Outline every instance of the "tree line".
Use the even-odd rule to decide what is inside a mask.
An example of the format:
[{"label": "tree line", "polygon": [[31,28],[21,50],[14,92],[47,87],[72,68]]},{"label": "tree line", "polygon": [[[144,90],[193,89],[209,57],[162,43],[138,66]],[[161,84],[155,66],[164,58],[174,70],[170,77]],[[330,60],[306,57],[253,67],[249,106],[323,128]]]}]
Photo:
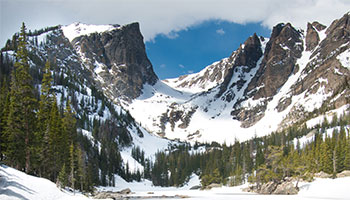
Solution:
[{"label": "tree line", "polygon": [[[201,179],[202,188],[214,183],[233,186],[240,185],[247,181],[255,183],[259,186],[270,181],[277,182],[283,181],[288,177],[293,177],[299,180],[311,180],[314,174],[322,171],[331,175],[335,178],[336,174],[345,170],[350,170],[350,140],[348,123],[350,119],[350,114],[345,114],[339,118],[335,115],[331,123],[325,118],[323,123],[314,128],[308,128],[304,125],[296,124],[281,132],[275,132],[270,135],[241,142],[236,141],[233,145],[228,146],[225,144],[221,145],[217,143],[207,144],[205,152],[197,151],[198,145],[192,146],[184,144],[173,149],[169,149],[169,152],[157,152],[155,161],[151,166],[152,181],[154,185],[165,186],[181,186],[187,182],[192,174],[197,174]],[[312,138],[306,144],[301,144],[298,139],[310,133]]]}]

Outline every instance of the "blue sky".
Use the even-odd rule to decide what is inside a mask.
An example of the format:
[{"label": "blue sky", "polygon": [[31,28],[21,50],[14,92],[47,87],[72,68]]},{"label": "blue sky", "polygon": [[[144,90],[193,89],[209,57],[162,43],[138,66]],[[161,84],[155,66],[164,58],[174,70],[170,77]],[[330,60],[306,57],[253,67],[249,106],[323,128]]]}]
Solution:
[{"label": "blue sky", "polygon": [[153,40],[146,42],[146,49],[148,56],[152,63],[155,71],[160,79],[173,78],[186,74],[200,71],[202,69],[208,65],[223,58],[230,56],[232,52],[238,48],[240,44],[244,42],[248,37],[256,33],[260,36],[269,37],[271,30],[257,23],[250,23],[243,25],[221,20],[207,20],[202,23],[190,27],[185,30],[177,32],[173,32],[167,35],[162,34],[155,37]]}]

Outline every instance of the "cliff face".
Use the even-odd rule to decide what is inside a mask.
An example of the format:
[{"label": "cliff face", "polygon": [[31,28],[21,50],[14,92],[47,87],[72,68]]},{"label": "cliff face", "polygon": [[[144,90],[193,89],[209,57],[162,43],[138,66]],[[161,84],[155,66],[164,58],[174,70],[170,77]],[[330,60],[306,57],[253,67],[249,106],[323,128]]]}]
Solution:
[{"label": "cliff face", "polygon": [[144,84],[154,85],[158,79],[154,72],[151,64],[146,54],[142,35],[141,35],[138,23],[134,23],[120,27],[115,25],[116,28],[109,31],[98,33],[94,33],[86,35],[82,35],[73,39],[71,43],[80,54],[85,65],[94,75],[100,88],[103,89],[108,96],[113,99],[122,99],[128,101],[138,97],[141,93]]}]

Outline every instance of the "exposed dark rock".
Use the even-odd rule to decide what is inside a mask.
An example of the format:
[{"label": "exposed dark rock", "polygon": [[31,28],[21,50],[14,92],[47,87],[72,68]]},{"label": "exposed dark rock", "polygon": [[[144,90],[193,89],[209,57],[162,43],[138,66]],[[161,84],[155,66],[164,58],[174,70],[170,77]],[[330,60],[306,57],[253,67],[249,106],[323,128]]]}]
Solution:
[{"label": "exposed dark rock", "polygon": [[301,33],[295,29],[289,24],[280,24],[274,27],[269,41],[266,46],[264,57],[260,66],[259,70],[254,78],[250,83],[248,87],[248,91],[254,90],[258,85],[263,87],[254,93],[254,99],[265,98],[270,97],[276,94],[277,90],[284,84],[292,73],[294,69],[296,60],[301,57],[301,54],[303,50],[303,43]]},{"label": "exposed dark rock", "polygon": [[96,66],[95,61],[104,64],[106,68],[98,74],[104,80],[99,82],[100,87],[106,89],[107,95],[114,99],[115,98],[121,98],[125,100],[132,100],[140,95],[144,84],[148,84],[152,85],[156,83],[158,79],[153,70],[153,68],[146,54],[142,35],[141,35],[138,23],[133,23],[108,32],[99,33],[95,33],[88,35],[84,35],[74,39],[71,43],[80,49],[81,53],[90,60],[89,67],[92,71]]},{"label": "exposed dark rock", "polygon": [[327,28],[325,25],[319,23],[319,22],[316,21],[312,23],[312,25],[317,31],[321,31]]},{"label": "exposed dark rock", "polygon": [[278,111],[279,112],[281,112],[287,108],[291,103],[292,102],[291,97],[287,98],[283,98],[279,100],[279,103],[276,108]]},{"label": "exposed dark rock", "polygon": [[[269,41],[266,46],[263,58],[258,71],[249,84],[247,89],[245,92],[245,98],[253,97],[254,100],[260,99],[264,99],[260,105],[252,108],[240,108],[238,101],[236,106],[235,104],[234,111],[230,114],[235,118],[242,122],[242,127],[246,128],[253,125],[263,117],[267,104],[272,98],[288,79],[290,75],[298,71],[296,64],[296,60],[301,57],[301,54],[303,50],[303,43],[301,33],[295,29],[289,24],[279,24],[274,27]],[[281,110],[287,106],[288,102],[285,102],[286,104],[279,109]]]},{"label": "exposed dark rock", "polygon": [[308,23],[307,26],[307,32],[305,40],[306,50],[309,51],[313,50],[318,44],[320,39],[318,34],[316,30],[315,29],[312,24]]},{"label": "exposed dark rock", "polygon": [[201,186],[200,185],[197,185],[193,186],[189,189],[192,190],[197,190],[201,189]]},{"label": "exposed dark rock", "polygon": [[192,115],[194,114],[198,107],[192,107],[189,109],[184,109],[182,106],[175,103],[171,104],[173,105],[170,105],[168,110],[164,113],[162,115],[160,119],[162,125],[161,126],[162,131],[164,132],[166,123],[170,123],[172,131],[174,131],[175,125],[175,124],[180,121],[183,122],[177,126],[182,129],[183,129],[187,128],[190,122]]},{"label": "exposed dark rock", "polygon": [[241,45],[239,49],[230,56],[231,62],[233,62],[233,67],[230,68],[227,74],[224,79],[223,83],[220,85],[220,89],[216,96],[218,98],[223,95],[224,92],[228,90],[230,86],[229,84],[235,71],[235,68],[238,67],[243,66],[247,66],[246,70],[244,71],[249,72],[252,68],[256,67],[257,62],[260,58],[262,55],[261,44],[259,39],[255,33],[254,35],[250,37],[245,41],[244,45]]}]

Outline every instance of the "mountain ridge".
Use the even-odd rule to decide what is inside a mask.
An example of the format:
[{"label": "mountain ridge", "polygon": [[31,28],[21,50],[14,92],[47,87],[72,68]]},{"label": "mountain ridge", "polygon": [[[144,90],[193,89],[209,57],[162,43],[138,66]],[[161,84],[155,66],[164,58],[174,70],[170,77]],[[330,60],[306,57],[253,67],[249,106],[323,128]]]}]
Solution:
[{"label": "mountain ridge", "polygon": [[[235,137],[245,140],[255,135],[262,136],[286,127],[291,124],[301,120],[305,120],[312,114],[308,114],[320,109],[331,110],[340,108],[347,109],[344,105],[348,105],[348,72],[346,64],[342,65],[337,57],[343,56],[343,62],[350,56],[343,51],[349,48],[349,39],[346,33],[349,15],[345,14],[341,19],[335,21],[328,27],[317,22],[309,23],[306,32],[296,29],[289,23],[276,25],[273,29],[271,35],[263,49],[263,55],[259,57],[259,52],[254,60],[251,52],[248,58],[255,61],[250,66],[246,63],[240,63],[239,58],[244,56],[247,46],[242,45],[228,57],[212,64],[195,74],[187,75],[178,78],[164,81],[168,85],[182,92],[190,92],[190,96],[178,101],[170,96],[162,98],[160,94],[157,98],[150,98],[142,102],[137,99],[130,105],[129,111],[137,120],[147,124],[149,131],[154,132],[166,137],[188,141],[200,141],[204,142],[217,141],[218,135],[213,136],[209,133],[221,132],[224,136],[220,141],[233,141]],[[142,113],[146,113],[147,117],[139,117],[140,113],[134,110],[149,106],[152,102],[160,107],[164,107],[162,111],[143,109]],[[313,68],[314,62],[318,62],[321,68]],[[250,70],[258,68],[256,72],[250,73]],[[331,42],[332,38],[336,40],[336,43]],[[251,43],[249,39],[244,43]],[[164,91],[157,92],[164,95]],[[337,99],[335,93],[340,94]],[[248,81],[248,87],[244,86]],[[232,129],[236,131],[228,131]]]},{"label": "mountain ridge", "polygon": [[[289,23],[282,23],[273,27],[270,38],[259,37],[255,34],[250,37],[235,51],[228,57],[209,65],[198,73],[182,76],[178,78],[160,81],[155,73],[145,51],[145,47],[138,23],[134,23],[127,25],[102,25],[93,27],[92,32],[89,26],[79,23],[56,27],[61,34],[60,39],[66,48],[71,48],[75,50],[74,59],[83,69],[74,73],[80,73],[110,100],[128,110],[138,123],[152,133],[166,138],[204,142],[218,141],[222,143],[226,141],[234,141],[234,138],[245,140],[257,135],[262,136],[301,120],[305,120],[317,109],[329,110],[336,109],[348,104],[349,83],[348,58],[349,40],[348,36],[349,26],[349,15],[345,14],[342,18],[336,20],[328,27],[316,22],[308,23],[305,31],[295,28]],[[74,37],[65,35],[63,29],[71,26],[75,30],[79,29]],[[49,57],[55,58],[63,52],[49,52]],[[211,134],[217,131],[222,132],[219,140]]]}]

